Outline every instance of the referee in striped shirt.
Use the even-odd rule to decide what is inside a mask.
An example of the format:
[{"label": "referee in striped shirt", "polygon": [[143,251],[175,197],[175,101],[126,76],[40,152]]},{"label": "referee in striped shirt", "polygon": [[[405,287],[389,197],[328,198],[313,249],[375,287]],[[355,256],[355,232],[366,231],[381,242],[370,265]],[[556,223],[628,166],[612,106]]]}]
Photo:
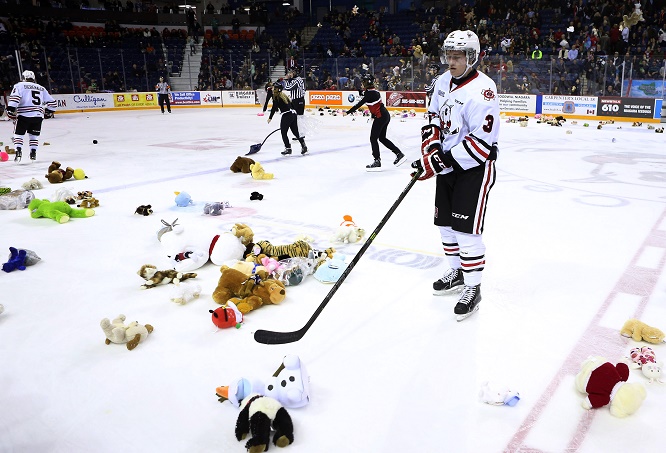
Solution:
[{"label": "referee in striped shirt", "polygon": [[439,77],[440,66],[435,63],[429,64],[428,70],[429,74],[432,78],[430,82],[426,85],[425,90],[428,97],[428,102],[432,96],[434,89],[436,83]]},{"label": "referee in striped shirt", "polygon": [[[298,75],[300,71],[297,67],[288,70],[287,74],[287,78],[284,82],[284,87],[285,91],[289,91],[292,99],[292,105],[298,116],[304,115],[305,103],[304,97],[305,95],[305,84],[303,78]],[[298,140],[299,136],[293,139]],[[305,137],[303,136],[299,138]]]}]

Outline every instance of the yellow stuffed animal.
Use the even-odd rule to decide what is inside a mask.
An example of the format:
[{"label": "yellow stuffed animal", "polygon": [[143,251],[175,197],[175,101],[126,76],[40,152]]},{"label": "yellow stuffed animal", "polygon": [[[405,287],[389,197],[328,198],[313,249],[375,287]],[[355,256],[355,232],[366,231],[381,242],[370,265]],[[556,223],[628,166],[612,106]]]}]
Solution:
[{"label": "yellow stuffed animal", "polygon": [[250,165],[250,169],[252,174],[252,179],[263,180],[267,180],[275,178],[273,173],[266,173],[262,166],[259,162],[255,162],[255,163]]},{"label": "yellow stuffed animal", "polygon": [[622,336],[629,337],[636,341],[645,341],[649,343],[656,344],[662,343],[664,341],[665,335],[661,330],[650,326],[637,319],[628,319],[620,331]]},{"label": "yellow stuffed animal", "polygon": [[242,244],[245,246],[253,242],[253,232],[251,228],[245,224],[237,223],[232,227],[231,231],[234,235],[240,239]]}]

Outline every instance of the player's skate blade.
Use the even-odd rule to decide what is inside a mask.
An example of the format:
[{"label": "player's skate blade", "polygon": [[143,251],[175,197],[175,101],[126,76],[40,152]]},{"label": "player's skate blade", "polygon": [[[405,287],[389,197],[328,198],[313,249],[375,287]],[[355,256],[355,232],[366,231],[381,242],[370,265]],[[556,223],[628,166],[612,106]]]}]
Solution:
[{"label": "player's skate blade", "polygon": [[476,305],[472,310],[472,311],[465,314],[457,315],[456,316],[456,321],[459,322],[460,322],[469,317],[477,311],[478,311],[479,307],[479,305]]}]

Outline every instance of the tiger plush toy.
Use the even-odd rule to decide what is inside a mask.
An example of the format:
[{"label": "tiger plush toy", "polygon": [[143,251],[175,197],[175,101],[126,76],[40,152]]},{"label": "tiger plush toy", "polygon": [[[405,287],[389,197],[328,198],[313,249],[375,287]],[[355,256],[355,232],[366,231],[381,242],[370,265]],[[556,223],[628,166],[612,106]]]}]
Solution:
[{"label": "tiger plush toy", "polygon": [[249,245],[246,250],[245,259],[255,261],[259,255],[263,254],[278,261],[295,257],[310,257],[319,259],[330,258],[335,252],[334,248],[329,248],[323,251],[313,249],[308,242],[302,240],[298,240],[291,244],[285,245],[274,245],[269,242],[264,240]]}]

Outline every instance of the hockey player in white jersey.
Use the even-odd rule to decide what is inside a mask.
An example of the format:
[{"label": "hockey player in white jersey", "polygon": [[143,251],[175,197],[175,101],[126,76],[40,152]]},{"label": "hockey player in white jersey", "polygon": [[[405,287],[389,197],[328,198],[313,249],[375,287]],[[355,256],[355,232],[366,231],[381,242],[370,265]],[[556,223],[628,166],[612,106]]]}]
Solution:
[{"label": "hockey player in white jersey", "polygon": [[30,159],[35,161],[39,143],[38,138],[41,132],[42,122],[46,114],[53,115],[57,106],[56,102],[46,89],[35,81],[35,74],[27,69],[23,74],[23,80],[14,86],[8,99],[7,114],[14,122],[13,142],[15,147],[15,161],[20,162],[22,157],[23,137],[27,131],[29,137]]},{"label": "hockey player in white jersey", "polygon": [[442,243],[450,268],[442,278],[433,283],[434,295],[442,295],[456,289],[463,289],[454,311],[458,321],[466,318],[477,310],[481,299],[481,279],[485,264],[485,247],[482,237],[489,193],[495,182],[495,162],[498,151],[497,144],[499,129],[499,108],[496,85],[489,77],[475,69],[480,53],[480,44],[475,32],[457,30],[447,36],[441,50],[442,63],[449,64],[449,70],[438,78],[428,110],[432,123],[422,128],[422,157],[412,163],[412,167],[424,170],[420,180],[425,180],[437,175],[436,186],[434,224],[439,227]]}]

